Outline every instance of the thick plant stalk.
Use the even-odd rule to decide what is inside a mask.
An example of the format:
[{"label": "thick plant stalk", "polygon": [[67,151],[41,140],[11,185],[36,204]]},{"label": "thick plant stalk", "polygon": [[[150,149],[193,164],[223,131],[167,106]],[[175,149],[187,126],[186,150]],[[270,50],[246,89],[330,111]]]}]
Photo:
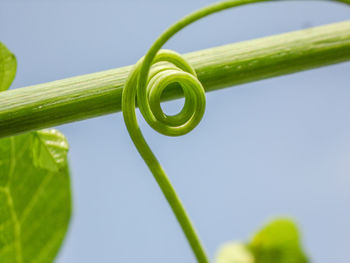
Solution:
[{"label": "thick plant stalk", "polygon": [[[189,53],[184,56],[194,68],[204,88],[207,92],[237,85],[324,66],[350,60],[350,20],[343,22],[273,36],[216,47]],[[6,91],[0,93],[0,137],[8,136],[37,129],[50,127],[121,111],[121,96],[125,81],[132,67],[124,67],[70,78],[22,88]],[[165,91],[163,99],[167,100],[182,97],[181,89],[175,87]]]}]

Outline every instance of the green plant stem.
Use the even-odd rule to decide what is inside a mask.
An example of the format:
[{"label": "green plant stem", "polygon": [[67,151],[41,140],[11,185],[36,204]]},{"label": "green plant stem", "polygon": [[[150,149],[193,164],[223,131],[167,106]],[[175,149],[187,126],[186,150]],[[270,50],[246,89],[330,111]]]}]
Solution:
[{"label": "green plant stem", "polygon": [[[184,55],[194,68],[200,81],[207,92],[259,80],[306,70],[350,60],[350,21],[337,23],[294,32],[212,48],[189,53]],[[22,132],[59,125],[121,111],[121,98],[125,81],[132,67],[128,66],[105,71],[46,83],[2,92],[0,94],[0,137],[14,135]],[[164,100],[174,99],[182,96],[181,89],[174,87],[164,92]]]}]

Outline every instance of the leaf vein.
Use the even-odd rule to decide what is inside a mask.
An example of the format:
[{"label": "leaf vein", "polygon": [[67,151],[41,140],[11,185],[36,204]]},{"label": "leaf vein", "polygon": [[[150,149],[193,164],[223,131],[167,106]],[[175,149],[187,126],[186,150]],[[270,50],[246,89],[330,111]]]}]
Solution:
[{"label": "leaf vein", "polygon": [[48,174],[50,175],[45,176],[45,178],[37,188],[37,189],[31,198],[24,210],[22,214],[19,218],[19,222],[22,223],[27,217],[32,210],[32,209],[37,201],[39,200],[40,195],[43,191],[52,178],[53,177],[53,173]]},{"label": "leaf vein", "polygon": [[18,220],[17,214],[15,209],[13,199],[11,195],[10,189],[6,189],[8,190],[5,192],[7,196],[7,200],[10,212],[11,212],[11,218],[13,222],[14,226],[15,244],[15,248],[17,251],[16,255],[16,259],[17,263],[22,263],[23,261],[22,254],[21,235],[21,226]]}]

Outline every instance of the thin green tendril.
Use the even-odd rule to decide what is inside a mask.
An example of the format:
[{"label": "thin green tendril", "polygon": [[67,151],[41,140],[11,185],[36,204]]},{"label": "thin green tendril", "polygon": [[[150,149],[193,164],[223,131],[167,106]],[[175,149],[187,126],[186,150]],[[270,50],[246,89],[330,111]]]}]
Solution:
[{"label": "thin green tendril", "polygon": [[[125,84],[122,97],[122,109],[125,123],[131,138],[137,149],[151,171],[173,211],[199,263],[208,263],[209,260],[198,236],[180,200],[162,167],[146,142],[138,125],[135,109],[135,98],[137,98],[137,103],[144,118],[151,127],[162,134],[170,136],[179,136],[187,133],[194,129],[201,119],[205,110],[205,92],[200,82],[197,78],[194,70],[180,55],[173,51],[167,50],[160,50],[163,45],[175,34],[182,29],[192,23],[202,18],[214,13],[237,6],[260,2],[275,1],[284,1],[282,0],[232,0],[213,4],[198,10],[180,20],[169,28],[157,39],[143,58],[138,61],[129,76]],[[181,86],[185,96],[185,103],[183,108],[178,114],[171,116],[165,114],[162,110],[160,104],[162,91],[172,83],[177,83]],[[350,4],[350,0],[329,0],[336,2],[341,2],[346,4]]]}]

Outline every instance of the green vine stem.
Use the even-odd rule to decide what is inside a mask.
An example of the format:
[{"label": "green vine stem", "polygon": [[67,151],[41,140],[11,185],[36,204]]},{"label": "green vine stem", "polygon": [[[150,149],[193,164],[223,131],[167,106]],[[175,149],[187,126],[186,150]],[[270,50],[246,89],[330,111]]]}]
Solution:
[{"label": "green vine stem", "polygon": [[[152,173],[174,213],[199,263],[209,263],[209,260],[198,236],[176,192],[166,174],[155,156],[145,140],[139,127],[136,116],[136,98],[141,113],[149,125],[157,131],[165,135],[172,136],[177,136],[185,134],[192,130],[200,121],[204,113],[205,105],[205,91],[201,83],[197,78],[195,71],[185,59],[175,52],[168,50],[160,50],[163,45],[175,34],[183,28],[196,21],[211,14],[230,8],[242,5],[260,2],[273,1],[271,0],[231,0],[213,4],[197,11],[185,17],[170,27],[156,40],[147,53],[135,66],[129,75],[124,88],[122,96],[122,110],[125,123],[131,138],[137,149]],[[162,110],[160,105],[161,101],[161,96],[164,90],[173,83],[178,83],[182,88],[185,98],[185,103],[183,108],[178,114],[171,116],[165,114]],[[350,0],[333,0],[335,1],[350,4]]]},{"label": "green vine stem", "polygon": [[[343,62],[350,60],[350,20],[342,22],[252,40],[215,47],[184,54],[183,56],[193,67],[206,92],[215,91],[225,88],[260,80]],[[133,66],[126,66],[118,68],[90,74],[4,91],[0,93],[0,138],[34,130],[50,127],[121,111],[121,100],[125,82]],[[180,88],[176,85],[171,89],[165,89],[162,100],[174,99],[183,96]]]}]

